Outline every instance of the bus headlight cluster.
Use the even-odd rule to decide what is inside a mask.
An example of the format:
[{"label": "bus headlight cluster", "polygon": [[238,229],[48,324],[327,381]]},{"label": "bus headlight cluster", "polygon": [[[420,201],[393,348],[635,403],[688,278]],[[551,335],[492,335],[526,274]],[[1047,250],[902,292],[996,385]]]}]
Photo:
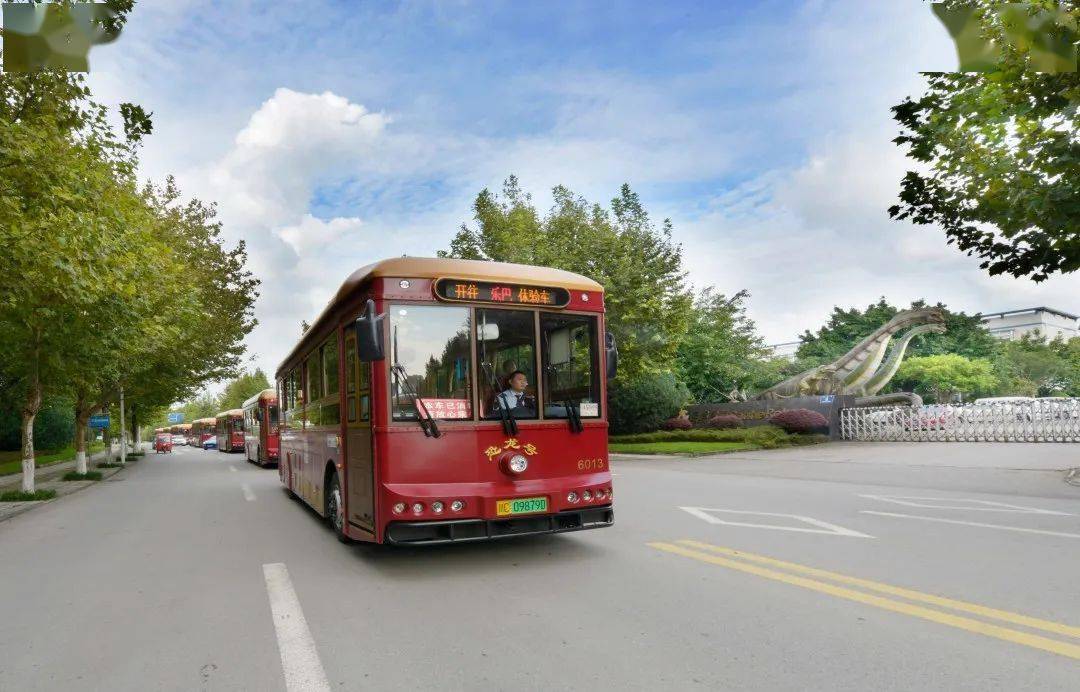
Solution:
[{"label": "bus headlight cluster", "polygon": [[[417,501],[410,504],[403,502],[397,502],[391,507],[394,514],[399,515],[404,513],[410,509],[413,514],[418,515],[424,514],[426,509],[435,514],[443,514],[447,506],[444,501],[436,500],[431,502],[429,506],[425,507],[424,503]],[[458,513],[464,510],[466,506],[465,500],[455,499],[449,502],[449,508],[451,512]]]},{"label": "bus headlight cluster", "polygon": [[612,497],[612,492],[610,488],[602,487],[601,488],[585,489],[580,492],[576,491],[569,491],[566,497],[567,501],[572,504],[576,504],[580,501],[585,502],[589,502],[610,501]]}]

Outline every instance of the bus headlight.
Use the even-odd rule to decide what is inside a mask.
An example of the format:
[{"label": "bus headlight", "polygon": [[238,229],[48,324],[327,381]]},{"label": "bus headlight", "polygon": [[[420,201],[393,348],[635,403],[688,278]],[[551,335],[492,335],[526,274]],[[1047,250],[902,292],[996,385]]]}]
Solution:
[{"label": "bus headlight", "polygon": [[587,502],[592,500],[592,495],[591,491],[586,489],[587,490],[584,490],[582,494],[583,500]]},{"label": "bus headlight", "polygon": [[520,454],[506,454],[501,460],[504,471],[510,474],[519,474],[525,471],[528,466],[528,459],[524,456]]},{"label": "bus headlight", "polygon": [[444,504],[440,501],[432,502],[430,507],[433,513],[442,513],[444,508]]},{"label": "bus headlight", "polygon": [[464,509],[465,503],[461,500],[454,500],[451,504],[451,510],[454,512],[459,512]]},{"label": "bus headlight", "polygon": [[567,495],[567,501],[571,503],[578,503],[578,496],[576,492],[570,491]]},{"label": "bus headlight", "polygon": [[406,508],[406,504],[401,502],[394,504],[392,509],[395,514],[400,514],[404,512]]},{"label": "bus headlight", "polygon": [[413,513],[417,514],[421,514],[424,510],[424,504],[417,502],[412,505],[412,509]]}]

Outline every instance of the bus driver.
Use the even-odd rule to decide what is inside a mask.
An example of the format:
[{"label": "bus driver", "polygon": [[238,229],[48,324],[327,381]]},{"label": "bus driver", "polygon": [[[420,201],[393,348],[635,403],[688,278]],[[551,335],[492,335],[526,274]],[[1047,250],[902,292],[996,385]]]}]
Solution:
[{"label": "bus driver", "polygon": [[535,416],[535,400],[525,392],[528,384],[527,376],[520,370],[514,370],[507,379],[508,388],[499,394],[503,405],[517,416]]}]

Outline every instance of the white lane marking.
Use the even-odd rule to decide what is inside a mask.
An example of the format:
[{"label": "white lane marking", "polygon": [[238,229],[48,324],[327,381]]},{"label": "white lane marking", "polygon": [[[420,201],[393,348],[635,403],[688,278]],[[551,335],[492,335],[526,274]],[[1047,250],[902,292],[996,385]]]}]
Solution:
[{"label": "white lane marking", "polygon": [[[872,536],[813,518],[790,514],[723,509],[694,507],[678,507],[682,510],[711,524],[810,533],[868,538],[874,538]],[[710,513],[722,513],[740,515],[789,518],[815,527],[767,524],[761,524],[723,520]]]},{"label": "white lane marking", "polygon": [[263,569],[286,685],[287,692],[314,691],[329,691],[330,687],[285,564],[281,563],[263,564]]},{"label": "white lane marking", "polygon": [[861,510],[860,513],[881,516],[952,524],[986,528],[1028,533],[1080,539],[1080,534],[1012,526],[958,520],[907,514]]},{"label": "white lane marking", "polygon": [[245,500],[249,501],[255,501],[256,497],[249,485],[245,483],[241,485],[242,490]]},{"label": "white lane marking", "polygon": [[[899,505],[924,508],[1019,513],[1037,514],[1063,516],[1074,516],[1064,512],[1022,506],[992,501],[963,498],[946,498],[942,497],[860,494],[859,497],[878,500]],[[980,506],[964,505],[958,503],[972,503]],[[933,504],[935,501],[947,504]]]}]

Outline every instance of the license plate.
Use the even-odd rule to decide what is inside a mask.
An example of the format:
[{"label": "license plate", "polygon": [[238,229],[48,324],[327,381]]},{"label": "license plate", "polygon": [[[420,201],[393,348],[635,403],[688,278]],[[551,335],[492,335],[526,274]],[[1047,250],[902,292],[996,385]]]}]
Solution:
[{"label": "license plate", "polygon": [[498,516],[503,516],[544,512],[548,510],[548,501],[546,497],[532,497],[530,498],[523,498],[502,500],[498,500],[496,507]]}]

